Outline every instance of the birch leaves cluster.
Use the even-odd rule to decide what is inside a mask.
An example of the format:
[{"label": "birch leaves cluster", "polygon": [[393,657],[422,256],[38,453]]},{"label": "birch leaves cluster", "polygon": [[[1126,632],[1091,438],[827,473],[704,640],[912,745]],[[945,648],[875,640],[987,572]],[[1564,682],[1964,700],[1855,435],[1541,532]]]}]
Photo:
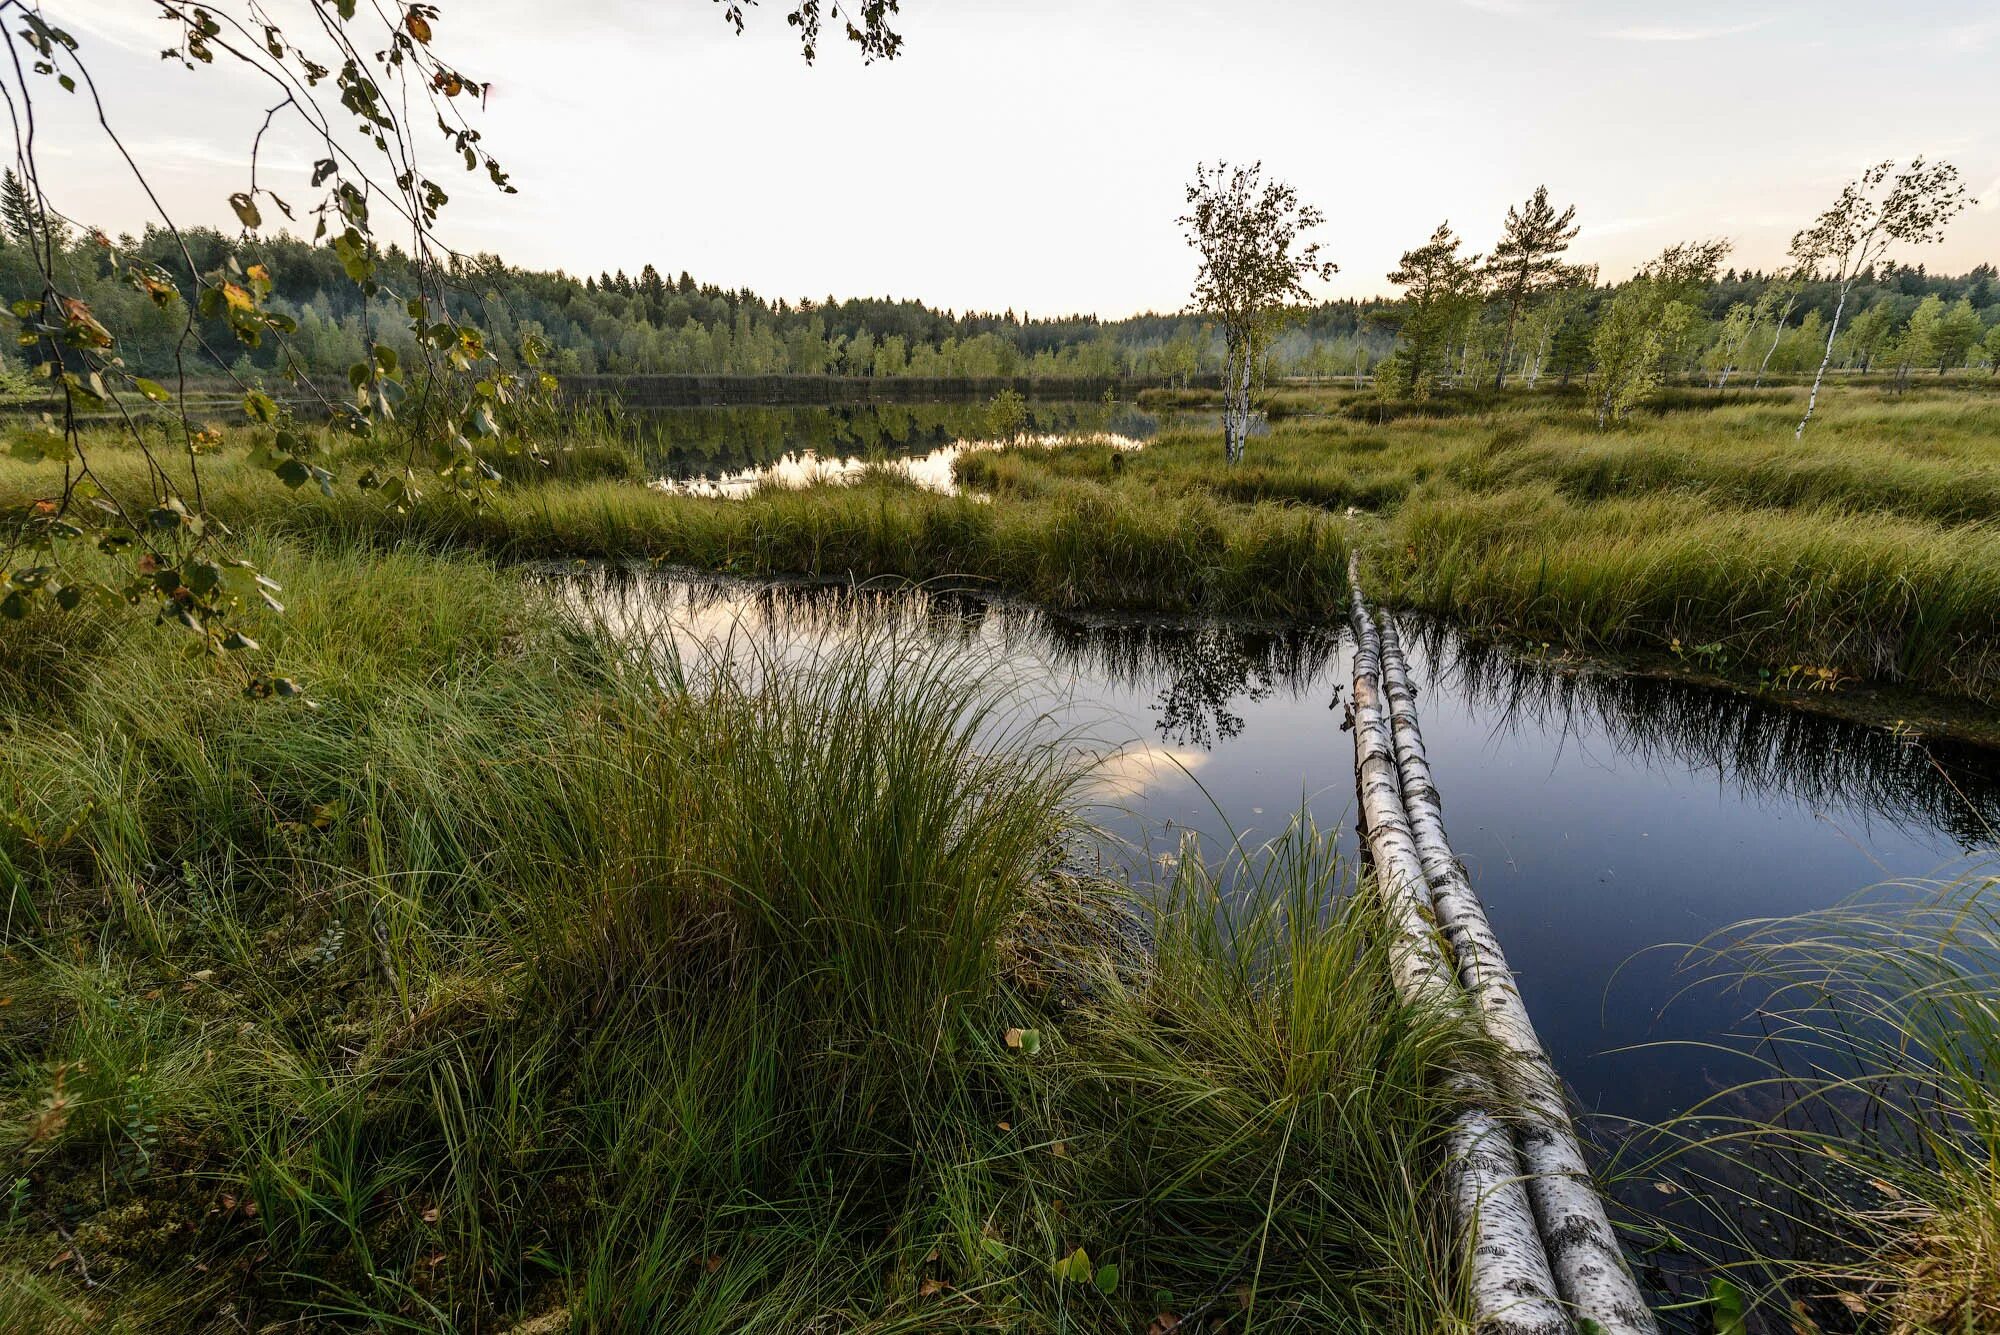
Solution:
[{"label": "birch leaves cluster", "polygon": [[1226,458],[1232,465],[1242,460],[1250,417],[1250,395],[1259,360],[1290,311],[1310,297],[1306,282],[1331,278],[1338,266],[1322,257],[1320,243],[1304,235],[1325,221],[1321,210],[1301,201],[1289,183],[1263,179],[1261,163],[1234,166],[1220,161],[1213,166],[1200,165],[1185,194],[1188,212],[1178,220],[1201,260],[1189,307],[1214,319],[1224,337],[1223,416]]}]

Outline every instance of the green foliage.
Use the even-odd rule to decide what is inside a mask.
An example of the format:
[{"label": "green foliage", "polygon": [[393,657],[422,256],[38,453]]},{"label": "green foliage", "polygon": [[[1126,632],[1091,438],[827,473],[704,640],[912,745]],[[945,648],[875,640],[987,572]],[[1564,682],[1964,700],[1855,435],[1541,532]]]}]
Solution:
[{"label": "green foliage", "polygon": [[1661,383],[1692,329],[1695,316],[1694,300],[1702,288],[1713,281],[1719,263],[1728,248],[1725,242],[1698,242],[1672,245],[1618,291],[1592,338],[1598,426],[1621,419]]},{"label": "green foliage", "polygon": [[1377,371],[1377,388],[1386,398],[1425,401],[1447,376],[1449,364],[1471,321],[1477,317],[1484,290],[1479,255],[1460,256],[1460,239],[1442,222],[1425,245],[1404,253],[1397,269],[1388,275],[1389,281],[1405,288],[1405,296],[1399,311],[1398,344],[1395,352]]}]

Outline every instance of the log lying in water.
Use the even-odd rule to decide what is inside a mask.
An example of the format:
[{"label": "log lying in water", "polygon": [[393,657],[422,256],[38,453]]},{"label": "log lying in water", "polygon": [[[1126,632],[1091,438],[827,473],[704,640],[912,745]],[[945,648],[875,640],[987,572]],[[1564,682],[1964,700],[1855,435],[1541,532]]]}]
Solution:
[{"label": "log lying in water", "polygon": [[[1457,1073],[1450,1083],[1463,1108],[1450,1137],[1452,1195],[1462,1231],[1471,1239],[1470,1270],[1477,1329],[1484,1335],[1563,1335],[1572,1329],[1561,1307],[1511,1134],[1489,1111],[1493,1092],[1468,1074]],[[1430,888],[1405,811],[1389,721],[1383,703],[1378,640],[1355,586],[1354,619],[1358,645],[1352,698],[1361,802],[1375,873],[1395,942],[1391,966],[1398,992],[1407,1001],[1459,1006],[1464,1000],[1433,926]]]},{"label": "log lying in water", "polygon": [[1543,1245],[1563,1301],[1581,1326],[1615,1335],[1657,1335],[1658,1328],[1637,1287],[1593,1182],[1566,1105],[1563,1087],[1535,1031],[1496,935],[1445,835],[1440,804],[1420,732],[1406,658],[1392,620],[1383,615],[1379,631],[1379,669],[1387,697],[1401,795],[1437,920],[1457,966],[1457,977],[1474,1004],[1487,1034],[1509,1054],[1504,1076],[1508,1107],[1519,1119],[1514,1133]]}]

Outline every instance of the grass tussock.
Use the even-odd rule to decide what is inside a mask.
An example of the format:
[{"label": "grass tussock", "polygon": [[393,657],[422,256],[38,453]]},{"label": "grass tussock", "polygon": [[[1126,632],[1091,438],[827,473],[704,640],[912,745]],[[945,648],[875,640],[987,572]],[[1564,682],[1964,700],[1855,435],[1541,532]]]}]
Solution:
[{"label": "grass tussock", "polygon": [[1995,577],[2000,510],[2000,400],[1975,385],[1900,393],[1842,385],[1804,443],[1793,442],[1799,395],[1790,388],[1720,394],[1692,387],[1662,395],[1647,413],[1606,432],[1565,392],[1458,395],[1408,410],[1337,391],[1322,391],[1318,416],[1290,407],[1234,469],[1223,464],[1210,430],[1171,426],[1144,450],[1123,456],[1085,446],[972,456],[961,463],[961,478],[1001,499],[1041,500],[1081,481],[1169,504],[1197,495],[1239,505],[1292,504],[1370,516],[1350,529],[1378,595],[1469,625],[1594,653],[1698,653],[1701,669],[1743,681],[1887,682],[1989,705],[2000,698],[2000,583]]},{"label": "grass tussock", "polygon": [[1993,1002],[2000,993],[2000,882],[1982,872],[1942,886],[1901,886],[1837,909],[1741,926],[1696,952],[1705,973],[1760,1000],[1754,1056],[1765,1074],[1706,1100],[1656,1132],[1667,1150],[1641,1173],[1672,1173],[1728,1223],[1754,1215],[1757,1228],[1725,1227],[1737,1258],[1726,1267],[1773,1316],[1822,1329],[1941,1335],[2000,1329],[2000,1015]]},{"label": "grass tussock", "polygon": [[244,700],[225,666],[185,658],[181,637],[126,619],[57,652],[47,636],[0,659],[0,893],[7,901],[0,984],[0,1145],[11,1193],[0,1231],[0,1316],[9,1330],[204,1331],[222,1324],[346,1329],[711,1331],[1143,1329],[1167,1312],[1227,1328],[1437,1331],[1457,1321],[1454,1256],[1432,1186],[1449,1105],[1429,1073],[1467,1053],[1458,1027],[1395,1003],[1363,897],[1345,896],[1326,843],[1302,828],[1269,856],[1211,870],[1192,856],[1139,919],[1118,890],[1062,871],[1076,761],[947,664],[888,643],[782,674],[730,672],[615,643],[484,559],[381,546],[258,538],[260,562],[288,571],[289,612],[260,629],[273,669],[312,682],[316,709]]}]

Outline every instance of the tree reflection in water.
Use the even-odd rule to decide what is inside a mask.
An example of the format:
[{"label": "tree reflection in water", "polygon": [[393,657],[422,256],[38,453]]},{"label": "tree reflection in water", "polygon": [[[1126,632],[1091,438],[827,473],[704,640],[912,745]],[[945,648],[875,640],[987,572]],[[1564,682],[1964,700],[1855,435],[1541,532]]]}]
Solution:
[{"label": "tree reflection in water", "polygon": [[[883,584],[848,586],[768,584],[599,568],[562,576],[581,600],[615,623],[656,630],[667,623],[722,628],[750,643],[820,644],[873,634],[968,656],[969,670],[1008,672],[1067,692],[1087,703],[1093,690],[1153,696],[1152,723],[1166,744],[1212,750],[1241,736],[1250,710],[1275,696],[1338,698],[1346,673],[1343,628],[1269,628],[1227,623],[1119,619],[1062,615],[968,591]],[[1806,805],[1938,830],[1969,851],[2000,843],[2000,754],[1970,745],[1919,739],[1723,690],[1545,660],[1470,641],[1436,621],[1404,619],[1420,689],[1457,698],[1472,717],[1506,732],[1537,735],[1558,746],[1565,738],[1601,735],[1622,756],[1652,768],[1708,770],[1739,791],[1783,795]]]}]

